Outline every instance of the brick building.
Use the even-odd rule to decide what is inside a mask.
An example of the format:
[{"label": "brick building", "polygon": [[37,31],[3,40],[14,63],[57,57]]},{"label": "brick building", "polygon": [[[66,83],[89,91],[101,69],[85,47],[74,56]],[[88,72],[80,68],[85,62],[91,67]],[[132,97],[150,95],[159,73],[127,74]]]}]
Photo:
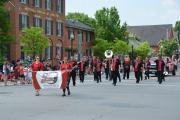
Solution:
[{"label": "brick building", "polygon": [[48,59],[52,59],[52,60],[57,57],[58,57],[62,59],[64,56],[68,56],[71,52],[69,52],[69,48],[70,42],[68,38],[69,38],[70,31],[73,31],[73,37],[74,35],[73,42],[73,46],[72,46],[74,53],[77,53],[78,33],[82,32],[83,35],[82,50],[78,50],[81,51],[85,56],[86,54],[85,50],[86,51],[87,49],[87,54],[90,47],[90,42],[84,42],[86,37],[85,36],[90,34],[94,35],[94,33],[89,33],[94,31],[91,30],[93,29],[88,29],[87,30],[88,26],[78,22],[82,26],[78,26],[76,25],[70,26],[70,24],[66,24],[65,15],[65,0],[10,0],[6,5],[7,10],[10,11],[10,24],[12,29],[11,30],[12,35],[15,37],[15,41],[9,46],[9,51],[7,56],[10,60],[23,59],[27,56],[22,52],[23,45],[21,43],[20,37],[22,33],[21,34],[21,29],[33,26],[37,27],[41,27],[44,29],[44,33],[49,39],[49,47],[45,49],[43,53],[42,54],[43,58]]}]

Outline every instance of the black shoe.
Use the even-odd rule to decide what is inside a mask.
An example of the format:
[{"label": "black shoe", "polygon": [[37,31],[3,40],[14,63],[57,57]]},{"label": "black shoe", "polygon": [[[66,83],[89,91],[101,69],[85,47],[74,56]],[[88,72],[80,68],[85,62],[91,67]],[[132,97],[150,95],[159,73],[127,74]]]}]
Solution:
[{"label": "black shoe", "polygon": [[35,96],[39,96],[40,95],[37,91],[35,95]]},{"label": "black shoe", "polygon": [[64,97],[67,95],[64,93],[61,95]]},{"label": "black shoe", "polygon": [[70,91],[68,91],[68,95],[71,95]]}]

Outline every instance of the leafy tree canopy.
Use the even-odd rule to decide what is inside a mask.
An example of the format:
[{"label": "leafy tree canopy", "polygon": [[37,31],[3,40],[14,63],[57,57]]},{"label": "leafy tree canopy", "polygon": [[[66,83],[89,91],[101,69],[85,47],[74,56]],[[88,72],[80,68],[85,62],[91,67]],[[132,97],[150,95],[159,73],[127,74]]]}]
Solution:
[{"label": "leafy tree canopy", "polygon": [[36,27],[30,27],[32,28],[27,28],[23,30],[23,35],[21,41],[22,39],[22,44],[24,45],[23,50],[27,55],[33,55],[33,57],[36,55],[40,55],[44,49],[48,47],[49,45],[49,41],[47,37],[43,34],[43,32],[42,28]]},{"label": "leafy tree canopy", "polygon": [[94,18],[92,18],[87,15],[83,13],[80,13],[76,12],[74,13],[68,13],[68,16],[67,14],[66,19],[70,19],[77,20],[92,27],[92,28],[96,28],[95,27],[96,22]]},{"label": "leafy tree canopy", "polygon": [[140,58],[145,59],[148,55],[150,51],[150,46],[148,42],[142,42],[144,43],[140,43],[142,44],[135,49],[136,55],[142,57]]},{"label": "leafy tree canopy", "polygon": [[160,53],[162,48],[163,55],[171,57],[178,48],[178,45],[176,41],[174,40],[164,40],[166,41],[161,41],[160,46]]}]

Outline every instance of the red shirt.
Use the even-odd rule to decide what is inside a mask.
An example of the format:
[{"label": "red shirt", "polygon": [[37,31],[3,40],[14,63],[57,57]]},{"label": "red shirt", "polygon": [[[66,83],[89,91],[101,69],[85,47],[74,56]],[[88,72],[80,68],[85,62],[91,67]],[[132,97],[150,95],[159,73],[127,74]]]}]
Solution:
[{"label": "red shirt", "polygon": [[160,59],[158,62],[158,71],[162,71],[162,67],[161,64],[162,66],[162,61]]},{"label": "red shirt", "polygon": [[40,62],[33,62],[31,65],[32,72],[33,71],[40,71],[44,69],[42,68],[44,68],[42,63]]}]

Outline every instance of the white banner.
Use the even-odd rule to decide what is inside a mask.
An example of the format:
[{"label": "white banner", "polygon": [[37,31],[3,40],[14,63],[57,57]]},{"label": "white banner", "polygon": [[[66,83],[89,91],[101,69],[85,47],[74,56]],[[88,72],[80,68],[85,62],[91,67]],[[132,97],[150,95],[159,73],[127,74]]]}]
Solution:
[{"label": "white banner", "polygon": [[41,89],[55,88],[57,89],[58,87],[58,90],[61,86],[62,80],[62,75],[61,71],[38,71],[36,75],[36,78],[38,82],[40,87],[41,87]]}]

